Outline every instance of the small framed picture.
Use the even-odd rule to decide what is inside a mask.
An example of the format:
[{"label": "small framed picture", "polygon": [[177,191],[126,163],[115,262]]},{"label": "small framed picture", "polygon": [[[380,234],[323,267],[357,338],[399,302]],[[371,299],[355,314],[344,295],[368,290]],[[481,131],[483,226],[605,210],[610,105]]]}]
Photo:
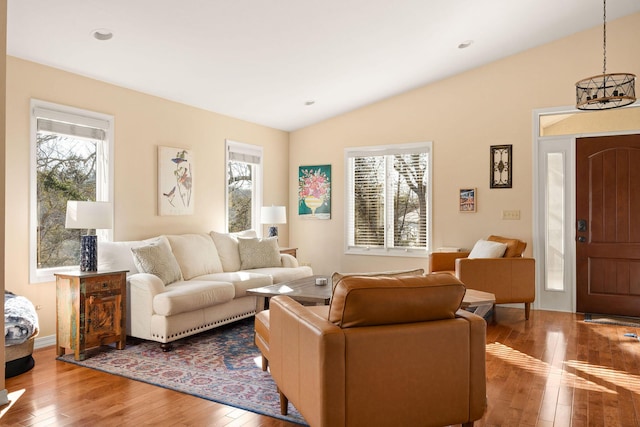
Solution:
[{"label": "small framed picture", "polygon": [[477,188],[466,188],[464,189],[460,189],[459,198],[459,211],[467,213],[476,212],[477,208]]},{"label": "small framed picture", "polygon": [[494,146],[490,146],[490,188],[512,188],[512,145],[496,145]]}]

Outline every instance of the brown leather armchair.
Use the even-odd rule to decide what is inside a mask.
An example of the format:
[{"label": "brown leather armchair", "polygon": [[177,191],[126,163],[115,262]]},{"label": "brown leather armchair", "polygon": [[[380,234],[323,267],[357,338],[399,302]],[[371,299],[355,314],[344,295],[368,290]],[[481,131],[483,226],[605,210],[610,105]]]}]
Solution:
[{"label": "brown leather armchair", "polygon": [[440,426],[454,424],[469,426],[482,417],[486,408],[486,378],[485,367],[486,323],[482,318],[459,308],[465,289],[461,282],[448,273],[422,276],[382,277],[346,276],[337,283],[330,306],[304,306],[285,296],[271,298],[269,336],[269,367],[280,392],[282,413],[286,415],[289,400],[312,427],[405,426]]},{"label": "brown leather armchair", "polygon": [[504,243],[508,246],[502,258],[468,258],[469,252],[434,253],[430,254],[429,273],[440,273],[447,272],[456,276],[467,288],[493,293],[496,299],[496,304],[515,303],[524,303],[525,309],[525,319],[529,319],[531,303],[535,300],[535,259],[522,257],[527,244],[520,240],[491,235],[487,240]]}]

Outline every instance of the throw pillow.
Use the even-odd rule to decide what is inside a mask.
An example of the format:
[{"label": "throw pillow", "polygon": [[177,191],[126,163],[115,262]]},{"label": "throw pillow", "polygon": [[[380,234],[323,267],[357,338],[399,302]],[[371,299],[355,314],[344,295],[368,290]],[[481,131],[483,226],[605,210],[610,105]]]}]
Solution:
[{"label": "throw pillow", "polygon": [[499,258],[503,256],[506,250],[507,246],[506,244],[502,243],[484,240],[478,240],[474,246],[472,250],[468,256],[468,258]]},{"label": "throw pillow", "polygon": [[280,267],[281,263],[279,249],[276,236],[271,238],[259,239],[238,238],[239,249],[239,253],[241,261],[241,270],[257,268]]},{"label": "throw pillow", "polygon": [[165,285],[181,280],[182,276],[180,268],[172,252],[168,241],[166,237],[162,236],[155,241],[146,245],[133,248],[131,248],[136,266],[138,271],[155,275],[160,278]]},{"label": "throw pillow", "polygon": [[231,233],[222,233],[211,231],[210,234],[216,246],[220,260],[222,264],[223,271],[230,272],[239,271],[241,268],[241,263],[238,244],[238,237],[253,238],[257,237],[255,230],[246,230],[241,232]]},{"label": "throw pillow", "polygon": [[527,245],[527,243],[517,239],[507,238],[499,236],[492,235],[487,238],[488,241],[493,241],[506,244],[507,248],[503,256],[503,257],[507,258],[514,257],[522,257],[525,249]]}]

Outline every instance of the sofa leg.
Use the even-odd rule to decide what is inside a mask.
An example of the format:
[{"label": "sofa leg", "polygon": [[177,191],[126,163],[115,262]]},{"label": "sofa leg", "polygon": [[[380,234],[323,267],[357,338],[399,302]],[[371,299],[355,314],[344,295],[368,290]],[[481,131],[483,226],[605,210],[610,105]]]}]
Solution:
[{"label": "sofa leg", "polygon": [[528,320],[529,320],[530,314],[530,303],[525,303],[525,319]]},{"label": "sofa leg", "polygon": [[173,344],[171,343],[161,343],[160,346],[163,352],[168,352],[172,350],[173,348]]},{"label": "sofa leg", "polygon": [[278,389],[279,394],[280,398],[280,407],[281,415],[287,415],[288,413],[288,398]]},{"label": "sofa leg", "polygon": [[463,422],[462,427],[473,427],[474,423],[472,420],[471,422],[464,423]]},{"label": "sofa leg", "polygon": [[265,356],[261,356],[262,362],[262,371],[267,371],[268,367],[268,360]]}]

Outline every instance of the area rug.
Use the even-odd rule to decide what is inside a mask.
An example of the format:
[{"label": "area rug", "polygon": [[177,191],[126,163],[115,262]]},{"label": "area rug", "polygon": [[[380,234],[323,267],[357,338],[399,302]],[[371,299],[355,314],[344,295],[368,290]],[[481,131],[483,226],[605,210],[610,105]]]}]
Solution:
[{"label": "area rug", "polygon": [[72,353],[57,358],[67,362],[185,393],[223,404],[299,424],[306,425],[305,421],[296,409],[290,404],[288,416],[281,416],[278,391],[271,375],[260,368],[260,352],[254,343],[253,317],[187,338],[175,341],[173,351],[163,353],[158,342],[142,341],[136,344],[128,344],[124,350],[117,350],[111,345],[88,350],[88,358],[83,361],[75,361]]},{"label": "area rug", "polygon": [[586,322],[602,324],[623,326],[634,327],[640,328],[640,318],[607,315],[603,315],[586,313],[584,316],[584,321]]}]

